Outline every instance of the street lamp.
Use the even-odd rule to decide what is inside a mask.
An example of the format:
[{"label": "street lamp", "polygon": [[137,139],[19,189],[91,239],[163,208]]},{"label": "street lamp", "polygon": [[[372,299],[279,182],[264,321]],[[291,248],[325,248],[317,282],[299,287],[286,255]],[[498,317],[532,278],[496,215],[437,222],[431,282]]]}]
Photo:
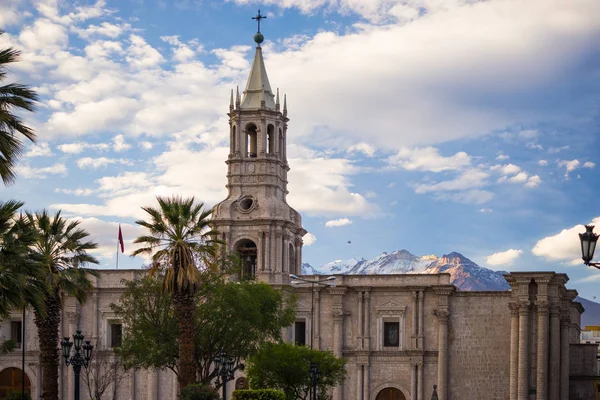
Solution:
[{"label": "street lamp", "polygon": [[[62,354],[65,360],[65,365],[72,365],[75,374],[74,395],[74,400],[80,400],[80,373],[83,366],[87,367],[92,355],[92,351],[94,346],[90,344],[90,341],[85,341],[84,345],[84,336],[78,329],[73,336],[73,342],[71,342],[67,336],[61,342]],[[71,349],[74,345],[75,352],[71,357]],[[83,355],[79,352],[83,349]]]},{"label": "street lamp", "polygon": [[586,232],[579,234],[581,244],[582,254],[582,258],[585,265],[591,266],[600,269],[600,263],[596,263],[592,262],[597,241],[600,235],[593,233],[594,225],[585,225]]},{"label": "street lamp", "polygon": [[313,362],[311,364],[310,370],[310,374],[312,385],[312,400],[317,400],[317,387],[320,377],[321,373],[317,363]]},{"label": "street lamp", "polygon": [[288,276],[293,279],[290,283],[293,285],[297,285],[310,284],[311,286],[311,330],[310,335],[311,339],[310,346],[311,350],[313,348],[314,316],[314,286],[317,285],[328,287],[335,287],[336,285],[335,281],[337,277],[333,276],[330,276],[324,279],[311,280],[299,277],[293,273]]},{"label": "street lamp", "polygon": [[[214,361],[216,371],[222,385],[222,399],[226,400],[227,392],[227,382],[234,379],[235,364],[233,358],[229,357],[224,353],[222,353],[216,357]],[[217,380],[217,385],[219,382]]]}]

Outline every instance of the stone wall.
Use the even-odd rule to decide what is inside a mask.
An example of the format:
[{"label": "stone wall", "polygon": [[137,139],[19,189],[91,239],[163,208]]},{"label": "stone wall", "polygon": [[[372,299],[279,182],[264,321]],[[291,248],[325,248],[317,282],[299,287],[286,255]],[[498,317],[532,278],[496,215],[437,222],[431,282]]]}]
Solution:
[{"label": "stone wall", "polygon": [[508,307],[510,292],[458,292],[453,295],[450,304],[450,317],[448,338],[449,354],[449,400],[480,399],[508,399],[509,395],[510,335],[510,315]]}]

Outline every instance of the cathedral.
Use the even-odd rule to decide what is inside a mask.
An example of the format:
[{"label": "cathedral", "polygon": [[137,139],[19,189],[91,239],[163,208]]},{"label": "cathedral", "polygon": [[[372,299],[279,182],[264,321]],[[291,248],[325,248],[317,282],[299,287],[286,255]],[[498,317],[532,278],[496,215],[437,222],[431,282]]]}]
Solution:
[{"label": "cathedral", "polygon": [[[323,279],[317,276],[301,276],[303,229],[301,215],[287,203],[287,171],[288,111],[285,97],[271,88],[262,52],[263,35],[257,32],[255,55],[243,95],[232,91],[229,107],[229,154],[226,161],[228,197],[213,208],[213,222],[227,248],[243,257],[243,276],[295,291],[297,295],[297,320],[284,333],[284,338],[290,342],[332,352],[347,361],[347,377],[343,384],[333,389],[332,400],[430,400],[435,392],[440,400],[587,400],[595,398],[594,384],[597,344],[579,344],[581,304],[575,302],[576,292],[565,287],[568,278],[565,274],[550,272],[515,272],[504,275],[511,290],[498,292],[461,292],[450,284],[450,274],[336,275],[335,286],[311,285],[293,285],[292,279],[297,276],[306,280]],[[66,299],[62,319],[61,336],[70,336],[79,329],[101,349],[109,349],[117,343],[122,326],[110,307],[124,291],[122,280],[142,276],[143,270],[100,270],[87,304],[79,305],[72,299]],[[160,400],[177,398],[177,378],[169,371],[140,371],[129,374],[117,390],[119,400]],[[42,378],[33,312],[28,311],[23,322],[21,312],[14,313],[11,319],[0,323],[0,339],[19,338],[20,327],[27,326],[25,362],[26,386],[34,399],[38,399]],[[20,375],[21,352],[0,356],[0,392],[13,385]],[[62,365],[59,380],[62,399],[73,400],[73,373]],[[245,379],[240,373],[229,387],[244,386]],[[82,388],[82,399],[88,399],[86,390]]]}]

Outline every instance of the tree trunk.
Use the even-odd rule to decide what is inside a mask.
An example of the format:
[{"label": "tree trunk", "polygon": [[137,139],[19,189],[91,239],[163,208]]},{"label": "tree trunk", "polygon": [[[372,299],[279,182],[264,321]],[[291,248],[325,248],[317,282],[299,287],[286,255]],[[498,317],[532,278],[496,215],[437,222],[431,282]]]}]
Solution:
[{"label": "tree trunk", "polygon": [[37,327],[39,340],[40,352],[40,362],[42,370],[42,394],[41,398],[44,400],[59,400],[58,389],[58,371],[60,356],[58,347],[59,337],[58,330],[61,317],[61,303],[57,290],[53,293],[49,293],[44,303],[47,315],[43,316],[36,312],[34,320]]},{"label": "tree trunk", "polygon": [[178,325],[178,336],[177,340],[179,348],[178,369],[178,381],[180,390],[188,385],[196,382],[196,370],[194,354],[195,346],[194,313],[195,309],[194,298],[192,294],[183,292],[178,290],[174,290],[173,297],[174,310]]}]

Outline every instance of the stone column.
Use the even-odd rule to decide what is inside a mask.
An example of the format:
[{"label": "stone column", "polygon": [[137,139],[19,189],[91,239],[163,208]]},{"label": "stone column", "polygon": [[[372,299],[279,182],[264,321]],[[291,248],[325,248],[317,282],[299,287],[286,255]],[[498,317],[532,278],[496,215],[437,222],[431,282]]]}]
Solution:
[{"label": "stone column", "polygon": [[560,354],[561,350],[560,345],[560,308],[556,303],[550,306],[550,349],[549,396],[550,399],[559,399],[560,395]]},{"label": "stone column", "polygon": [[413,317],[412,324],[411,345],[412,349],[417,349],[417,337],[418,315],[418,292],[413,290],[412,295]]},{"label": "stone column", "polygon": [[300,238],[297,242],[297,253],[296,257],[297,269],[297,274],[302,274],[302,258],[303,244],[301,239]]},{"label": "stone column", "polygon": [[363,376],[362,378],[363,372],[363,368],[362,364],[357,363],[356,366],[356,399],[359,400],[363,400],[362,397],[363,391],[362,393]]},{"label": "stone column", "polygon": [[[333,307],[332,311],[333,323],[333,354],[338,357],[343,357],[343,339],[344,327],[343,320],[344,316],[343,307],[343,297],[347,288],[339,287],[337,288],[330,288],[329,290],[333,297]],[[333,400],[343,400],[343,388],[340,384],[333,389]]]},{"label": "stone column", "polygon": [[510,400],[517,400],[518,396],[517,392],[518,384],[518,365],[519,343],[519,308],[517,303],[510,303],[509,305],[511,316],[511,330],[510,353]]},{"label": "stone column", "polygon": [[528,354],[529,356],[528,341],[528,330],[529,308],[529,301],[521,301],[519,304],[519,343],[518,366],[518,400],[529,400],[528,394],[529,384],[528,379],[529,371]]},{"label": "stone column", "polygon": [[424,377],[424,364],[422,359],[417,361],[417,372],[418,370],[417,379],[417,396],[418,400],[425,400],[424,395],[424,387],[423,383]]},{"label": "stone column", "polygon": [[320,350],[320,315],[321,317],[320,308],[320,293],[321,287],[318,286],[313,288],[314,292],[313,291],[314,301],[314,315],[311,319],[314,326],[311,326],[314,341],[313,345],[313,349]]},{"label": "stone column", "polygon": [[437,387],[439,400],[447,400],[448,367],[448,345],[447,341],[448,337],[448,321],[449,313],[447,309],[439,309],[435,311],[438,318],[438,379]]},{"label": "stone column", "polygon": [[265,245],[264,243],[265,249],[264,256],[265,258],[264,263],[264,267],[267,272],[271,272],[271,261],[270,263],[271,255],[271,232],[269,231],[270,232],[265,232]]},{"label": "stone column", "polygon": [[148,377],[147,375],[148,381],[148,400],[159,400],[158,391],[159,393],[159,371],[157,370],[148,370]]},{"label": "stone column", "polygon": [[364,334],[363,331],[364,327],[363,318],[363,292],[358,290],[358,306],[357,325],[358,329],[357,336],[357,343],[356,347],[358,351],[363,349],[363,338]]},{"label": "stone column", "polygon": [[136,370],[132,369],[130,374],[129,393],[129,400],[135,400],[136,398],[136,393],[135,389],[136,381]]},{"label": "stone column", "polygon": [[257,274],[264,271],[265,269],[265,233],[263,232],[259,237],[257,247],[256,272],[255,270],[256,274]]},{"label": "stone column", "polygon": [[282,257],[281,261],[282,267],[282,272],[284,272],[284,276],[290,272],[289,267],[289,260],[288,251],[287,240],[287,235],[283,233],[281,243],[281,253]]},{"label": "stone column", "polygon": [[370,295],[368,287],[364,292],[364,317],[363,340],[363,348],[366,350],[371,350],[370,341]]},{"label": "stone column", "polygon": [[365,363],[363,369],[363,394],[362,399],[365,400],[369,400],[369,389],[370,369],[370,363]]},{"label": "stone column", "polygon": [[570,319],[567,313],[563,312],[560,323],[561,328],[560,347],[560,400],[569,400],[569,387],[570,355],[569,330],[570,326]]},{"label": "stone column", "polygon": [[549,333],[549,312],[547,299],[541,299],[537,301],[537,315],[538,319],[537,334],[537,371],[536,394],[536,400],[548,400],[548,363]]},{"label": "stone column", "polygon": [[424,349],[424,291],[420,289],[419,294],[419,312],[418,333],[418,349]]},{"label": "stone column", "polygon": [[417,400],[417,364],[412,359],[411,362],[411,400]]}]

